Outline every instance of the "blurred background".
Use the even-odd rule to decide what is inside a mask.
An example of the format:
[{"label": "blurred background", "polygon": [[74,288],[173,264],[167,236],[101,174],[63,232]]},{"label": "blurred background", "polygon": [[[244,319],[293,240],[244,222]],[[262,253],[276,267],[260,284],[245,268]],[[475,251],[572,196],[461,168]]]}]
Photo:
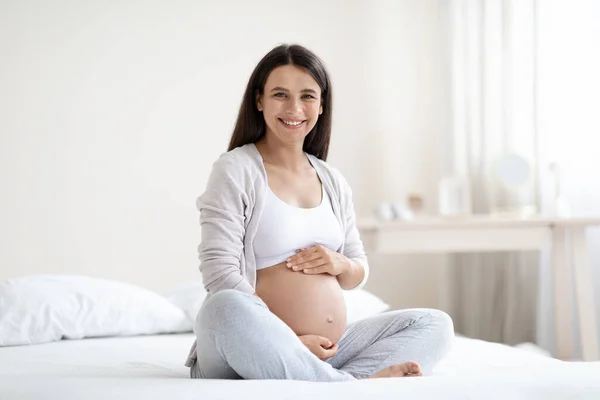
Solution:
[{"label": "blurred background", "polygon": [[[301,43],[323,59],[332,77],[334,92],[333,138],[328,162],[341,170],[353,188],[358,218],[371,218],[383,203],[408,207],[415,198],[421,215],[438,215],[447,205],[440,203],[442,183],[459,181],[468,191],[467,212],[478,214],[510,209],[522,216],[543,215],[600,216],[600,2],[591,0],[533,0],[257,1],[98,1],[0,0],[0,278],[36,273],[75,273],[119,279],[162,291],[199,276],[196,250],[200,237],[195,199],[203,192],[212,164],[226,149],[247,80],[261,57],[279,43]],[[435,307],[450,311],[459,332],[482,339],[508,343],[534,342],[553,350],[551,285],[544,257],[532,252],[519,254],[386,256],[370,254],[371,276],[366,288],[396,308]],[[514,160],[527,171],[527,181],[513,197],[497,196],[498,161]],[[588,230],[595,289],[600,289],[600,231]],[[600,320],[600,296],[595,296],[596,312]],[[557,208],[557,181],[561,203]]]}]

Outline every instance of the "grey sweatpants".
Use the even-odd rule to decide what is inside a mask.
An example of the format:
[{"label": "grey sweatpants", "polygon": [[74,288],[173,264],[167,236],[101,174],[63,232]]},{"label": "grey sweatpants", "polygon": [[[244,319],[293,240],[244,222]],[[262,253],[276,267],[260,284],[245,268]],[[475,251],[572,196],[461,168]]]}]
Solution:
[{"label": "grey sweatpants", "polygon": [[350,324],[338,343],[339,349],[334,356],[324,361],[313,355],[289,327],[269,310],[267,306],[259,297],[234,290],[223,290],[212,295],[205,301],[198,315],[195,328],[197,339],[197,360],[191,368],[191,378],[222,379],[286,379],[316,381],[345,381],[369,376],[391,365],[408,361],[414,361],[420,364],[424,375],[431,374],[432,369],[445,355],[451,346],[454,335],[452,319],[442,311],[430,309],[413,309],[385,312]]}]

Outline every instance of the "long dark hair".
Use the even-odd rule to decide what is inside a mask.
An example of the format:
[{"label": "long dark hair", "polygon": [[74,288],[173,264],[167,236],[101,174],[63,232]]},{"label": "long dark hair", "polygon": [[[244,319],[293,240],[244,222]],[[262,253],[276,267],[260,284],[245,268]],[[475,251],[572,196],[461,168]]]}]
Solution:
[{"label": "long dark hair", "polygon": [[248,82],[243,98],[234,130],[229,145],[228,151],[246,144],[256,142],[265,135],[266,127],[263,115],[257,108],[256,97],[263,94],[265,84],[269,75],[275,68],[285,65],[293,65],[303,68],[315,79],[321,90],[321,103],[323,110],[316,124],[306,137],[303,146],[304,151],[325,161],[327,157],[331,133],[332,117],[332,90],[329,76],[323,62],[313,53],[301,45],[290,45],[284,44],[276,47],[263,57],[254,70]]}]

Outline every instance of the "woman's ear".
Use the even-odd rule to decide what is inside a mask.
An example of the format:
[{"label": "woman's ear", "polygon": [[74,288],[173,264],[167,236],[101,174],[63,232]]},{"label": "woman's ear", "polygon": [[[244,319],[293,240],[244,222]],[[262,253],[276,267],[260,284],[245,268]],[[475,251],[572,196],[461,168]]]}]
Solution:
[{"label": "woman's ear", "polygon": [[321,103],[319,110],[319,114],[320,116],[323,112],[323,106]]},{"label": "woman's ear", "polygon": [[262,100],[262,96],[258,95],[257,95],[256,99],[257,107],[258,111],[261,112],[263,111]]}]

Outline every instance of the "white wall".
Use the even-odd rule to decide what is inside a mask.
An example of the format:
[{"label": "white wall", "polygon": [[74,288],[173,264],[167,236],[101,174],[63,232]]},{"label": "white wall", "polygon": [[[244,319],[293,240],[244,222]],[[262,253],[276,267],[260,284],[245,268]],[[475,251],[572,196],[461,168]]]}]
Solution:
[{"label": "white wall", "polygon": [[[122,279],[156,289],[166,289],[183,281],[198,278],[196,249],[199,235],[195,199],[204,189],[212,162],[225,150],[247,79],[258,60],[274,46],[284,41],[305,44],[325,60],[335,85],[334,134],[329,162],[341,169],[354,188],[358,215],[365,215],[381,200],[403,201],[410,191],[425,195],[429,211],[435,209],[435,187],[442,166],[447,112],[447,51],[444,37],[446,4],[444,0],[366,1],[201,1],[70,1],[12,0],[0,4],[0,278],[39,272],[78,273]],[[434,258],[415,258],[400,268],[408,260],[372,260],[373,272],[369,287],[397,306],[430,305],[435,301],[435,288],[428,283],[435,275]],[[432,276],[413,269],[415,265],[429,266]]]}]

